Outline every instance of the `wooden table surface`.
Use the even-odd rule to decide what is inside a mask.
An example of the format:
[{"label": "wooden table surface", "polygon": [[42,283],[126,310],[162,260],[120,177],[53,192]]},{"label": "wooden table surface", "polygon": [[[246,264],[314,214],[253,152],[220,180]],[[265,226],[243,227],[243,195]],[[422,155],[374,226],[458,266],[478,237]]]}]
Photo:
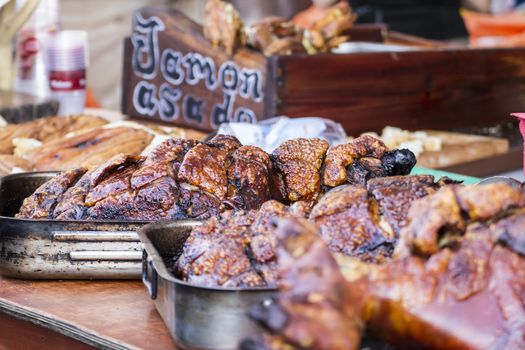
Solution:
[{"label": "wooden table surface", "polygon": [[90,348],[86,344],[99,348],[120,349],[175,349],[176,347],[146,290],[140,281],[35,281],[10,279],[0,276],[0,349],[44,348],[65,349],[74,347],[75,349]]}]

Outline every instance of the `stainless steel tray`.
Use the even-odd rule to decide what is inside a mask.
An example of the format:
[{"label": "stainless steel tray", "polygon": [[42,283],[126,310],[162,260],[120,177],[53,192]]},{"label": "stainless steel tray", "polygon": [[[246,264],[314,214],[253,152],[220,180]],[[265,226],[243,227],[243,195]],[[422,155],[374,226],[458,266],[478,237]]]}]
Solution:
[{"label": "stainless steel tray", "polygon": [[33,220],[14,218],[25,198],[33,193],[35,189],[55,175],[55,172],[36,172],[10,175],[0,178],[0,273],[6,276],[22,278],[47,279],[139,279],[141,274],[142,246],[135,231],[148,222],[82,221]]},{"label": "stainless steel tray", "polygon": [[149,224],[138,231],[139,237],[144,246],[143,261],[143,282],[176,343],[183,348],[200,349],[236,349],[239,341],[249,336],[260,332],[259,327],[247,317],[247,311],[253,306],[275,295],[276,290],[268,288],[251,289],[225,288],[208,288],[191,285],[173,276],[166,267],[165,259],[177,258],[182,251],[182,247],[190,232],[199,222],[192,221]]}]

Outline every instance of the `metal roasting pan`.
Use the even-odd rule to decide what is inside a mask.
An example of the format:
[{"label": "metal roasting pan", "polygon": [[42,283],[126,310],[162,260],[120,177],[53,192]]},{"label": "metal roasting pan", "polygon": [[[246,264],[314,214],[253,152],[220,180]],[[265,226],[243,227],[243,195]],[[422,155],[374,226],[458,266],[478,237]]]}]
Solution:
[{"label": "metal roasting pan", "polygon": [[260,329],[247,316],[247,311],[254,305],[276,295],[276,289],[264,288],[251,289],[229,288],[211,288],[192,285],[176,278],[167,268],[166,261],[176,259],[181,253],[183,245],[190,233],[192,228],[201,223],[197,221],[185,221],[187,222],[155,223],[149,224],[138,231],[139,237],[144,246],[143,257],[143,282],[177,345],[187,349],[236,349],[239,341],[251,335],[259,333]]},{"label": "metal roasting pan", "polygon": [[147,223],[142,221],[71,221],[14,219],[24,199],[29,196],[42,184],[57,174],[56,172],[36,172],[9,175],[0,178],[0,273],[8,277],[39,279],[140,279],[141,273],[142,247],[137,235],[136,231]]}]

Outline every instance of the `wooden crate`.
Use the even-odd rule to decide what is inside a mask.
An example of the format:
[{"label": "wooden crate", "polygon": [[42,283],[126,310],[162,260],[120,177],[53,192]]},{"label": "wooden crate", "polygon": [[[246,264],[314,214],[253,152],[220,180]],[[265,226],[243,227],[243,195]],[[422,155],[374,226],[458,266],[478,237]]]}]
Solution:
[{"label": "wooden crate", "polygon": [[424,50],[404,52],[390,52],[277,56],[268,58],[248,49],[240,49],[232,58],[218,50],[214,50],[203,36],[201,27],[174,10],[146,8],[136,12],[132,36],[125,44],[122,111],[132,116],[166,121],[174,124],[209,131],[216,129],[220,123],[230,121],[254,121],[280,115],[295,117],[306,116],[318,116],[332,119],[341,123],[349,134],[379,130],[387,124],[412,130],[429,128],[441,130],[506,121],[510,112],[525,110],[525,48],[507,49],[471,49],[455,47],[434,47],[432,42],[389,33],[385,29],[369,27],[357,28],[350,35],[357,40],[371,39],[425,46]]}]

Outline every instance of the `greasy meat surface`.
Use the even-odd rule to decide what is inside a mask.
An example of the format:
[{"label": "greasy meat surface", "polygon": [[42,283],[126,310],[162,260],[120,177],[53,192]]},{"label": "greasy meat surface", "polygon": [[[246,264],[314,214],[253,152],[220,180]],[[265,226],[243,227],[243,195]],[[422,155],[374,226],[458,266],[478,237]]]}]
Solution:
[{"label": "greasy meat surface", "polygon": [[408,209],[414,201],[435,191],[439,185],[435,183],[433,176],[421,175],[414,176],[399,176],[373,179],[368,182],[367,187],[357,186],[342,186],[333,189],[323,196],[313,208],[309,218],[320,227],[320,235],[327,243],[331,252],[359,257],[362,261],[380,263],[386,261],[391,257],[401,228],[407,225],[406,218]]},{"label": "greasy meat surface", "polygon": [[387,149],[383,142],[368,135],[364,135],[348,143],[332,147],[326,155],[324,172],[323,177],[323,183],[328,186],[334,187],[343,184],[347,182],[347,167],[353,165],[357,159],[367,157],[380,158],[386,153]]},{"label": "greasy meat surface", "polygon": [[276,280],[275,271],[277,267],[275,263],[275,226],[273,220],[277,217],[303,217],[307,214],[302,203],[297,203],[291,208],[275,201],[267,201],[258,211],[240,212],[229,211],[216,218],[209,219],[204,225],[194,228],[190,236],[184,245],[183,252],[174,266],[175,274],[181,278],[193,284],[207,286],[238,287],[254,287],[273,286]]},{"label": "greasy meat surface", "polygon": [[60,174],[44,184],[35,191],[33,195],[25,199],[22,207],[16,217],[32,219],[40,219],[49,218],[54,210],[57,204],[61,201],[62,197],[67,190],[71,186],[88,170],[84,168],[80,168],[65,172]]},{"label": "greasy meat surface", "polygon": [[[364,187],[344,186],[331,190],[311,210],[307,202],[297,202],[289,207],[275,201],[270,201],[263,204],[261,209],[233,214],[228,212],[219,219],[211,219],[202,226],[194,229],[184,247],[184,251],[176,266],[176,274],[185,280],[199,285],[216,286],[258,286],[272,284],[277,280],[276,272],[278,268],[275,253],[276,240],[275,225],[276,220],[290,217],[307,218],[319,226],[319,234],[332,253],[341,253],[367,262],[382,263],[389,261],[398,235],[391,231],[384,230],[381,225],[380,213],[393,221],[399,227],[404,224],[405,217],[402,213],[402,209],[391,206],[391,196],[399,197],[406,206],[421,196],[433,191],[436,186],[431,176],[409,176],[386,179],[378,179],[369,183],[370,189]],[[381,204],[377,204],[371,194],[372,190],[381,193],[378,203],[388,203],[380,210]]]},{"label": "greasy meat surface", "polygon": [[453,239],[456,232],[463,232],[467,224],[473,221],[486,221],[499,215],[513,208],[525,206],[525,194],[502,183],[497,184],[464,187],[460,186],[447,186],[441,189],[434,195],[417,202],[410,208],[409,215],[412,219],[410,223],[402,233],[400,242],[396,252],[400,256],[408,255],[411,249],[415,253],[426,256],[437,252],[442,241],[446,239]]},{"label": "greasy meat surface", "polygon": [[211,0],[206,3],[204,10],[203,25],[203,34],[211,43],[214,48],[221,48],[229,55],[233,55],[236,48],[245,43],[245,40],[242,21],[238,12],[232,5],[219,0]]},{"label": "greasy meat surface", "polygon": [[[158,145],[146,158],[121,154],[115,156],[103,164],[88,171],[84,168],[83,176],[57,187],[60,177],[43,186],[24,202],[18,217],[72,220],[148,220],[194,218],[204,219],[217,215],[226,208],[249,209],[259,208],[264,202],[270,199],[269,183],[272,170],[272,164],[268,155],[257,147],[241,146],[238,140],[230,136],[218,135],[206,144],[191,140],[177,139],[169,139]],[[56,196],[53,191],[58,192],[60,196]],[[54,203],[51,207],[46,202]],[[49,193],[49,199],[44,198]]]},{"label": "greasy meat surface", "polygon": [[12,154],[14,147],[13,140],[16,138],[29,138],[37,140],[41,142],[47,142],[62,139],[67,133],[99,127],[107,123],[104,119],[92,116],[82,115],[75,116],[59,116],[39,119],[19,124],[10,124],[0,129],[0,154]]},{"label": "greasy meat surface", "polygon": [[325,164],[323,175],[323,183],[327,186],[334,187],[346,183],[364,185],[371,178],[388,176],[403,175],[409,174],[416,162],[414,154],[407,150],[395,150],[389,151],[383,142],[369,135],[364,135],[353,140],[346,144],[339,145],[331,148],[326,155]]},{"label": "greasy meat surface", "polygon": [[395,238],[392,234],[385,231],[379,226],[379,217],[376,209],[369,200],[367,188],[349,186],[341,188],[336,188],[323,197],[313,209],[310,218],[314,222],[320,227],[320,234],[324,241],[328,244],[330,251],[358,257],[365,261],[376,262],[380,263],[389,258],[393,250]]},{"label": "greasy meat surface", "polygon": [[347,291],[347,284],[340,272],[337,264],[329,252],[325,243],[319,239],[316,227],[305,220],[283,220],[279,223],[277,252],[279,267],[279,295],[276,301],[255,306],[250,312],[249,316],[266,329],[269,334],[245,340],[240,345],[241,350],[286,349],[317,349],[321,350],[342,349],[358,349],[363,323],[360,317],[361,304],[353,302]]},{"label": "greasy meat surface", "polygon": [[184,212],[190,217],[197,218],[205,218],[219,214],[224,209],[223,202],[227,199],[228,191],[228,168],[231,162],[232,155],[241,145],[237,139],[231,136],[223,135],[217,135],[207,144],[199,144],[189,150],[182,162],[177,173],[177,180],[180,184],[181,195],[180,196],[179,205]]},{"label": "greasy meat surface", "polygon": [[[360,349],[361,324],[365,326],[368,337],[379,339],[404,349],[523,349],[525,344],[525,257],[522,251],[525,240],[525,211],[522,191],[498,184],[485,186],[451,187],[466,214],[463,227],[440,227],[441,235],[434,235],[436,250],[423,256],[413,254],[417,240],[407,241],[406,255],[382,265],[365,264],[349,257],[332,256],[324,244],[316,243],[316,231],[299,222],[280,223],[278,233],[278,254],[279,274],[283,277],[277,302],[255,307],[251,315],[269,331],[265,336],[246,340],[242,345],[242,349],[298,349],[302,348],[327,349],[335,348]],[[445,208],[444,194],[445,188],[421,200],[419,210],[409,212],[409,226],[401,232],[417,232],[415,223],[420,223],[419,215],[428,215],[441,204]],[[322,316],[328,314],[341,322],[349,322],[346,327],[325,327],[328,321]],[[326,343],[330,339],[344,339],[348,341],[342,348]],[[493,201],[485,195],[492,191],[507,193]],[[319,286],[331,284],[337,280],[337,293]],[[317,317],[304,317],[312,307],[311,303],[315,303]],[[442,242],[449,230],[456,236],[453,241]],[[295,266],[296,274],[289,274],[288,266]],[[316,272],[323,277],[311,278],[312,271]],[[325,302],[334,299],[343,304]],[[421,233],[427,232],[428,227],[421,227]],[[443,210],[438,217],[445,218]],[[432,230],[441,226],[434,224]]]},{"label": "greasy meat surface", "polygon": [[[270,155],[257,147],[241,145],[235,137],[219,134],[205,143],[179,139],[168,139],[156,146],[146,158],[132,155],[118,154],[102,165],[93,167],[80,179],[68,185],[63,196],[59,198],[54,211],[43,209],[45,218],[71,220],[75,219],[104,220],[112,219],[133,220],[177,219],[189,218],[207,219],[229,209],[256,210],[265,202],[271,199],[287,204],[305,200],[311,207],[330,186],[321,184],[325,155],[331,152],[326,141],[315,139],[297,139],[286,141]],[[410,151],[385,152],[379,143],[363,137],[348,145],[362,149],[360,153],[368,155],[348,164],[347,175],[343,182],[364,184],[376,177],[400,173],[407,174],[412,166],[406,167],[405,158],[397,156]],[[98,148],[96,140],[115,142],[114,137],[126,137],[143,130],[138,129],[112,128],[90,136],[88,145],[81,135],[65,141],[72,144],[57,153],[50,153],[42,159],[51,159],[46,166],[52,166],[53,160],[63,162],[71,158],[66,154],[76,154],[80,148],[89,147]],[[25,217],[26,213],[37,211],[41,201],[27,200],[18,217]],[[122,147],[132,149],[137,141],[143,147],[140,140],[121,140],[121,145],[103,157]],[[89,163],[92,159],[88,156],[85,161]]]},{"label": "greasy meat surface", "polygon": [[301,201],[315,201],[319,194],[321,182],[320,172],[324,157],[330,145],[326,141],[318,139],[308,139],[301,138],[287,141],[273,151],[272,156],[274,161],[274,165],[278,173],[282,178],[281,192],[284,198],[290,202]]},{"label": "greasy meat surface", "polygon": [[396,176],[377,178],[370,180],[367,184],[367,188],[370,195],[377,203],[378,214],[381,216],[383,221],[380,225],[388,232],[392,232],[395,237],[399,237],[401,229],[407,225],[407,221],[408,211],[414,201],[436,191],[441,186],[440,181],[434,183],[434,177],[429,175],[415,175],[413,176]]},{"label": "greasy meat surface", "polygon": [[56,170],[67,170],[82,166],[93,166],[98,165],[116,155],[122,153],[138,155],[143,151],[153,138],[151,134],[143,130],[123,127],[121,128],[111,128],[107,129],[99,128],[81,133],[77,135],[73,135],[49,142],[30,152],[27,156],[35,170],[39,171]]}]

